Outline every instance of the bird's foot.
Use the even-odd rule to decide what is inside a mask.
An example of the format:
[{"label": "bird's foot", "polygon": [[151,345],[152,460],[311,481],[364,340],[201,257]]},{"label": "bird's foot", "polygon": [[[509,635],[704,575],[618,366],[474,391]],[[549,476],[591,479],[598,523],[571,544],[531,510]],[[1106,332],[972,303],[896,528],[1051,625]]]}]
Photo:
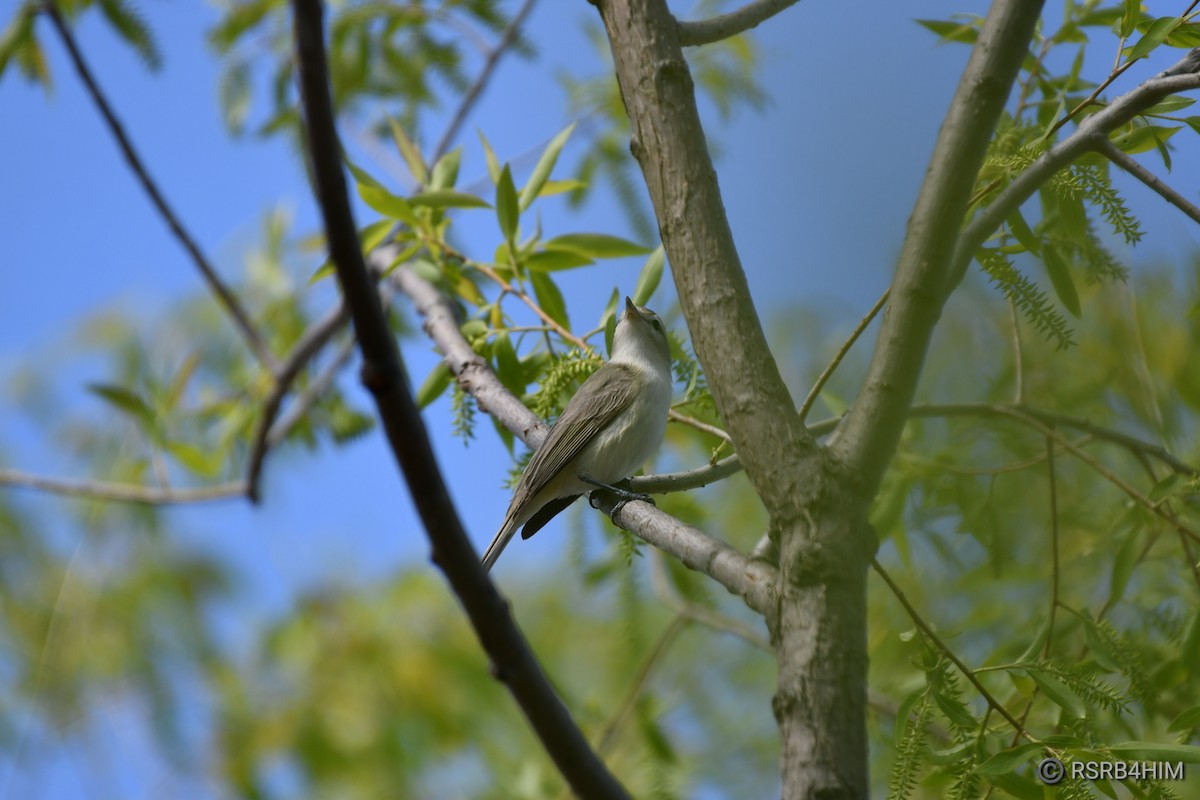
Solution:
[{"label": "bird's foot", "polygon": [[[630,484],[628,478],[615,484],[607,484],[583,475],[579,478],[583,481],[615,495],[618,499],[609,513],[610,518],[616,525],[616,517],[628,502],[636,501],[646,502],[652,505],[656,505],[652,497],[647,494],[630,491]],[[589,494],[589,502],[594,508],[598,507],[593,497]]]}]

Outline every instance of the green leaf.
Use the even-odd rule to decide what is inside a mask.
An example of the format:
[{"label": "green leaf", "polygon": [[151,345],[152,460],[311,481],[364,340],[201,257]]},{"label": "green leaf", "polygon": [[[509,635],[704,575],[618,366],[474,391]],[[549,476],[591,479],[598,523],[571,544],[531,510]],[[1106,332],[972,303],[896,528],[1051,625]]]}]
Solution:
[{"label": "green leaf", "polygon": [[187,442],[168,442],[165,447],[177,461],[189,470],[198,475],[205,478],[215,478],[220,472],[224,461],[223,452],[206,450]]},{"label": "green leaf", "polygon": [[639,275],[632,298],[636,305],[642,306],[647,303],[660,283],[665,262],[664,249],[660,244],[648,257]]},{"label": "green leaf", "polygon": [[1049,246],[1043,247],[1042,259],[1056,294],[1065,309],[1078,319],[1081,314],[1080,302],[1074,283],[1067,266],[1055,247]]},{"label": "green leaf", "polygon": [[925,753],[926,759],[932,764],[944,766],[961,763],[967,760],[977,744],[974,740],[967,740],[949,748],[938,750],[931,750]]},{"label": "green leaf", "polygon": [[495,360],[497,376],[505,387],[519,397],[525,392],[524,373],[514,347],[507,332],[503,331],[496,335],[493,344],[493,353]]},{"label": "green leaf", "polygon": [[530,271],[549,272],[576,268],[593,264],[595,263],[593,259],[581,253],[567,250],[552,250],[536,252],[526,256],[523,262]]},{"label": "green leaf", "polygon": [[651,252],[651,248],[617,237],[605,234],[587,233],[561,235],[544,243],[546,249],[556,249],[573,250],[595,258],[613,258],[637,255]]},{"label": "green leaf", "polygon": [[576,126],[573,122],[572,124],[552,138],[540,157],[529,179],[520,192],[519,205],[522,211],[526,210],[540,194],[550,175],[564,145]]},{"label": "green leaf", "polygon": [[155,415],[143,398],[134,392],[124,387],[106,384],[91,383],[87,385],[88,391],[102,398],[115,408],[148,423],[154,424]]},{"label": "green leaf", "polygon": [[1136,26],[1141,16],[1141,0],[1123,0],[1123,7],[1119,30],[1119,35],[1121,39],[1126,39],[1136,30]]},{"label": "green leaf", "polygon": [[512,246],[515,240],[519,217],[519,203],[511,175],[510,167],[506,164],[503,168],[496,186],[496,200],[495,207],[500,228],[506,240]]},{"label": "green leaf", "polygon": [[419,184],[424,185],[429,181],[428,169],[420,153],[419,149],[403,129],[399,122],[389,115],[388,120],[394,140],[402,157],[415,181]]},{"label": "green leaf", "polygon": [[552,279],[544,273],[531,271],[529,275],[538,303],[547,314],[566,329],[570,329],[566,306],[560,291]]},{"label": "green leaf", "polygon": [[472,194],[450,189],[431,189],[412,196],[407,200],[411,205],[438,208],[452,207],[465,208],[487,208],[491,207],[486,201]]},{"label": "green leaf", "polygon": [[918,24],[935,33],[940,37],[941,42],[957,42],[969,44],[973,44],[979,36],[975,21],[963,23],[951,20],[940,20],[916,19]]},{"label": "green leaf", "polygon": [[9,62],[15,53],[35,42],[33,22],[38,11],[38,3],[28,2],[21,6],[0,35],[0,76],[2,76]]},{"label": "green leaf", "polygon": [[1176,732],[1189,731],[1200,725],[1200,705],[1196,705],[1179,714],[1167,727],[1167,732]]},{"label": "green leaf", "polygon": [[1183,21],[1177,17],[1162,17],[1153,21],[1141,38],[1132,46],[1127,49],[1127,60],[1132,61],[1144,57],[1160,45],[1175,28]]},{"label": "green leaf", "polygon": [[461,160],[462,148],[458,147],[450,151],[440,158],[433,168],[429,184],[429,189],[448,189],[453,187],[456,183]]},{"label": "green leaf", "polygon": [[1182,126],[1158,126],[1142,125],[1123,132],[1112,138],[1113,144],[1127,154],[1134,155],[1152,150],[1160,147],[1180,130]]},{"label": "green leaf", "polygon": [[1143,112],[1143,116],[1170,114],[1191,106],[1196,102],[1195,98],[1178,95],[1174,95],[1166,98]]},{"label": "green leaf", "polygon": [[162,59],[152,33],[139,13],[121,0],[100,0],[99,5],[103,14],[118,35],[134,48],[152,71],[161,68]]},{"label": "green leaf", "polygon": [[1040,242],[1024,219],[1019,209],[1014,209],[1007,221],[1011,231],[1015,237],[1024,247],[1028,251],[1036,255],[1040,255],[1041,247]]},{"label": "green leaf", "polygon": [[1190,745],[1136,741],[1130,741],[1111,745],[1108,749],[1114,754],[1132,760],[1182,762],[1191,764],[1200,763],[1200,747]]},{"label": "green leaf", "polygon": [[417,390],[415,400],[419,409],[423,409],[443,394],[450,385],[453,379],[452,373],[443,361],[438,363],[431,371]]},{"label": "green leaf", "polygon": [[1126,536],[1114,557],[1113,569],[1110,578],[1109,603],[1114,604],[1120,601],[1124,594],[1133,571],[1137,564],[1138,558],[1137,554],[1140,547],[1138,536],[1131,534]]},{"label": "green leaf", "polygon": [[1033,743],[1027,743],[1011,749],[1003,751],[992,756],[975,768],[976,774],[987,776],[1010,774],[1030,761],[1033,753],[1041,753],[1044,749],[1041,744]]},{"label": "green leaf", "polygon": [[477,130],[477,134],[483,146],[489,177],[493,184],[498,184],[501,174],[501,168],[494,152],[490,144],[482,132]]},{"label": "green leaf", "polygon": [[565,179],[563,180],[550,180],[545,183],[538,196],[541,197],[546,197],[568,192],[574,192],[588,187],[588,183],[575,179]]},{"label": "green leaf", "polygon": [[992,785],[1018,800],[1045,800],[1046,796],[1042,786],[1023,776],[1015,773],[1010,773],[990,776],[986,779]]},{"label": "green leaf", "polygon": [[972,730],[978,725],[977,721],[966,706],[958,699],[943,692],[934,690],[934,699],[942,713],[954,724],[963,729]]},{"label": "green leaf", "polygon": [[1086,716],[1086,707],[1083,702],[1074,691],[1056,677],[1042,673],[1035,669],[1029,669],[1028,674],[1047,697],[1069,714],[1077,718],[1082,718]]}]

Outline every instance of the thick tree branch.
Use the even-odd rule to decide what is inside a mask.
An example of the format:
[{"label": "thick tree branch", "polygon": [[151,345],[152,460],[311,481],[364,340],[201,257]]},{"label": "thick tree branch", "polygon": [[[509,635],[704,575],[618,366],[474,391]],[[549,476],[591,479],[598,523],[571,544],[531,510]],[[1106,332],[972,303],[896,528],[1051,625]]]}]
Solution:
[{"label": "thick tree branch", "polygon": [[955,243],[979,169],[995,127],[1015,79],[1041,11],[1042,0],[997,0],[991,6],[942,126],[909,223],[876,346],[863,387],[830,445],[836,457],[847,465],[868,496],[872,496],[895,450],[922,370],[925,354],[946,297],[945,289],[955,263]]},{"label": "thick tree branch", "polygon": [[1163,181],[1131,156],[1122,151],[1105,136],[1095,141],[1097,150],[1116,165],[1143,183],[1196,222],[1200,223],[1200,208]]},{"label": "thick tree branch", "polygon": [[330,94],[323,37],[322,10],[319,0],[293,0],[295,42],[301,95],[315,185],[330,250],[363,357],[362,382],[373,393],[390,447],[402,470],[431,543],[433,560],[443,571],[463,606],[500,680],[506,683],[550,756],[574,791],[582,798],[625,798],[627,793],[595,755],[547,679],[514,622],[507,605],[487,578],[451,501],[416,405],[407,385],[398,349],[362,255],[347,194]]},{"label": "thick tree branch", "polygon": [[[632,127],[631,149],[645,178],[695,351],[708,379],[716,406],[745,464],[748,476],[768,509],[792,518],[803,501],[798,495],[799,464],[815,453],[815,445],[794,413],[795,406],[767,344],[731,232],[697,108],[692,78],[681,48],[676,23],[663,0],[605,0],[599,4],[612,50],[620,90]],[[814,473],[817,459],[812,458],[809,471]]]},{"label": "thick tree branch", "polygon": [[101,481],[60,479],[21,472],[16,470],[4,469],[0,471],[0,486],[32,489],[51,494],[83,497],[93,499],[149,505],[175,505],[238,498],[246,496],[247,488],[243,481],[206,487],[172,489]]},{"label": "thick tree branch", "polygon": [[680,45],[685,46],[703,45],[732,37],[753,28],[797,2],[797,0],[753,0],[735,11],[703,20],[691,21],[680,21],[676,23]]},{"label": "thick tree branch", "polygon": [[1200,48],[1196,48],[1171,67],[1111,102],[1107,107],[1083,120],[1072,134],[1043,153],[1037,160],[1021,173],[985,208],[969,223],[958,238],[953,257],[953,268],[945,288],[947,295],[960,282],[977,250],[1013,212],[1058,171],[1067,166],[1089,149],[1100,149],[1108,134],[1168,96],[1186,90],[1200,88]]},{"label": "thick tree branch", "polygon": [[133,172],[161,216],[201,273],[205,281],[233,321],[235,326],[264,368],[273,374],[280,368],[277,361],[232,290],[226,286],[202,252],[195,240],[180,221],[151,177],[82,55],[70,29],[63,19],[56,3],[52,0],[44,5],[45,11],[59,35],[76,70]]},{"label": "thick tree branch", "polygon": [[[424,328],[443,355],[446,364],[462,388],[473,396],[478,406],[532,448],[539,447],[549,428],[502,384],[480,356],[473,351],[461,333],[451,305],[438,290],[406,267],[391,273],[397,287],[411,298],[417,310],[425,319]],[[691,568],[705,573],[760,612],[769,608],[776,573],[769,565],[747,558],[732,548],[646,503],[634,502],[626,505],[614,520],[617,524]],[[646,486],[653,486],[657,476],[634,479],[635,491],[646,491]],[[603,496],[595,495],[599,507],[607,513],[613,507]],[[677,484],[681,479],[666,476],[667,484]]]}]

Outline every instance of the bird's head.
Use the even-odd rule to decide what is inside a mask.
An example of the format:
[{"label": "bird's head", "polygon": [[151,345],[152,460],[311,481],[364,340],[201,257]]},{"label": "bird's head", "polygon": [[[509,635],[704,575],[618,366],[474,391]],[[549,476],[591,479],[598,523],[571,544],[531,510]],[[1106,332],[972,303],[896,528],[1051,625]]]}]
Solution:
[{"label": "bird's head", "polygon": [[658,314],[648,308],[635,305],[631,299],[626,297],[625,309],[615,328],[611,360],[648,363],[651,367],[670,370],[670,347],[664,324]]}]

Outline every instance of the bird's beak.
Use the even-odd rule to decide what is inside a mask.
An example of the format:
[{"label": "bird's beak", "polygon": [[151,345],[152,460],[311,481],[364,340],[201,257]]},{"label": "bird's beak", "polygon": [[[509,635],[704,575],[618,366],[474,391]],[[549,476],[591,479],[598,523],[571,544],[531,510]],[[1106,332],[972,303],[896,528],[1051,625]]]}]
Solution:
[{"label": "bird's beak", "polygon": [[639,317],[641,316],[637,307],[628,295],[625,299],[625,317],[630,318],[634,316]]}]

